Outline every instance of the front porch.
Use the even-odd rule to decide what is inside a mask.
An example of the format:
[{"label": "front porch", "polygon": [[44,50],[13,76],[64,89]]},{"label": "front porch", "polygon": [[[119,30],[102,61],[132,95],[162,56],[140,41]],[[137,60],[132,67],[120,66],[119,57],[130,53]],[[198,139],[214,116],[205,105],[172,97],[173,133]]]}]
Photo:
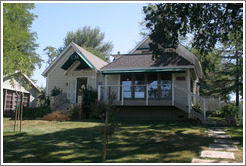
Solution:
[{"label": "front porch", "polygon": [[98,85],[98,99],[101,101],[107,102],[113,98],[114,101],[113,104],[119,106],[174,106],[173,85],[173,77],[172,73],[126,73],[128,74],[110,75],[105,75],[105,85]]}]

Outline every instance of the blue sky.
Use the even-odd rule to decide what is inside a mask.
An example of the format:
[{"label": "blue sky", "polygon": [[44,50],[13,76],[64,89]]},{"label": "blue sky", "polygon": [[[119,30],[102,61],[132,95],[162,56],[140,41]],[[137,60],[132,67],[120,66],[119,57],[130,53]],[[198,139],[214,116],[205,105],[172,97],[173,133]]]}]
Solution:
[{"label": "blue sky", "polygon": [[[47,57],[42,50],[47,46],[52,46],[58,48],[63,45],[63,41],[68,31],[74,31],[85,26],[91,26],[93,29],[97,26],[101,28],[101,31],[105,33],[105,42],[110,41],[112,42],[114,46],[112,54],[116,54],[118,50],[122,53],[127,53],[137,45],[135,44],[142,39],[141,35],[139,34],[142,28],[139,24],[144,18],[144,15],[142,11],[142,7],[147,3],[35,3],[35,9],[31,10],[35,14],[39,16],[33,21],[32,30],[36,32],[38,37],[37,42],[39,45],[37,52],[46,62]],[[47,66],[44,62],[41,69],[36,69],[32,78],[36,80],[39,87],[46,87],[46,80],[41,74]]]}]

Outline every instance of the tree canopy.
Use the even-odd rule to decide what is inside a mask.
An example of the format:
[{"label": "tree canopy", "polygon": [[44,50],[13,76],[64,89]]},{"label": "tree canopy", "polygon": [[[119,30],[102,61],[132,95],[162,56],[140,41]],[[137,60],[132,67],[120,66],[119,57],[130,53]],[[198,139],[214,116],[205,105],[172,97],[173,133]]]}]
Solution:
[{"label": "tree canopy", "polygon": [[64,40],[64,44],[60,49],[59,47],[60,52],[67,46],[72,42],[76,43],[77,44],[95,55],[104,60],[108,60],[107,59],[111,52],[113,47],[113,44],[110,42],[104,42],[105,34],[101,32],[100,28],[98,27],[97,27],[93,29],[89,26],[86,26],[82,28],[84,29],[77,29],[75,32],[71,31],[68,32]]},{"label": "tree canopy", "polygon": [[3,6],[3,74],[5,75],[15,73],[13,72],[19,71],[29,76],[32,74],[36,66],[41,67],[42,60],[36,52],[36,49],[39,45],[35,43],[37,38],[36,33],[31,31],[31,26],[33,21],[37,16],[29,11],[34,8],[34,4],[26,3],[4,3]]},{"label": "tree canopy", "polygon": [[211,52],[218,42],[224,42],[230,40],[229,37],[231,33],[242,38],[242,33],[238,33],[243,27],[243,3],[159,3],[159,4],[144,6],[143,10],[145,14],[146,27],[150,30],[150,37],[152,41],[150,47],[155,57],[163,53],[163,48],[177,47],[179,40],[179,36],[185,36],[188,34],[193,34],[194,38],[192,42],[192,47],[198,50],[203,54],[208,54],[206,53]]}]

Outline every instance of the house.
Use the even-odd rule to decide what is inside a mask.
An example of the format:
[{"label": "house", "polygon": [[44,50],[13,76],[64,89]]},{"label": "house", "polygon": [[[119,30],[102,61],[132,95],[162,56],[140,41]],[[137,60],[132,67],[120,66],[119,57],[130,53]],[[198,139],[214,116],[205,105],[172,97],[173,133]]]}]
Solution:
[{"label": "house", "polygon": [[119,107],[118,119],[147,120],[165,120],[172,120],[186,119],[192,112],[191,107],[195,100],[191,94],[199,95],[199,89],[198,82],[202,75],[202,69],[198,58],[184,47],[180,44],[176,49],[172,48],[166,49],[165,53],[157,59],[152,59],[152,55],[149,49],[150,38],[146,37],[143,41],[138,44],[129,54],[121,54],[113,55],[114,61],[110,63],[104,61],[72,42],[66,48],[47,69],[42,73],[47,79],[47,95],[51,90],[55,86],[63,89],[71,103],[76,103],[80,94],[78,89],[83,85],[89,86],[98,91],[98,99],[107,102],[111,92],[117,96],[113,104]]},{"label": "house", "polygon": [[15,72],[14,74],[8,75],[3,77],[3,111],[4,109],[3,115],[9,116],[10,115],[15,111],[16,107],[17,98],[17,94],[21,94],[23,91],[23,106],[26,107],[37,107],[38,105],[38,94],[40,93],[40,89],[36,86],[32,80],[24,74],[19,72]]}]

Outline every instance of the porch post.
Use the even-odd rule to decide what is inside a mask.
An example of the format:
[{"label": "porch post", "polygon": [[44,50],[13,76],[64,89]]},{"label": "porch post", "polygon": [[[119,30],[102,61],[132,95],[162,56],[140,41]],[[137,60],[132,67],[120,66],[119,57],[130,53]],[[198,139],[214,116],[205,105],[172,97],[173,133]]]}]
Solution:
[{"label": "porch post", "polygon": [[187,69],[187,89],[188,93],[187,95],[188,99],[187,100],[188,104],[187,102],[188,106],[188,111],[190,115],[191,111],[191,96],[190,92],[191,94],[190,87],[190,69]]},{"label": "porch post", "polygon": [[120,74],[118,77],[118,89],[117,100],[120,101]]},{"label": "porch post", "polygon": [[102,100],[101,99],[101,85],[99,85],[98,88],[98,101]]},{"label": "porch post", "polygon": [[105,90],[104,99],[106,103],[108,100],[108,77],[109,76],[105,75]]},{"label": "porch post", "polygon": [[124,95],[123,94],[124,86],[122,85],[121,98],[121,103],[122,101],[121,105],[125,104],[124,103]]},{"label": "porch post", "polygon": [[148,106],[148,84],[146,84],[146,106]]}]

